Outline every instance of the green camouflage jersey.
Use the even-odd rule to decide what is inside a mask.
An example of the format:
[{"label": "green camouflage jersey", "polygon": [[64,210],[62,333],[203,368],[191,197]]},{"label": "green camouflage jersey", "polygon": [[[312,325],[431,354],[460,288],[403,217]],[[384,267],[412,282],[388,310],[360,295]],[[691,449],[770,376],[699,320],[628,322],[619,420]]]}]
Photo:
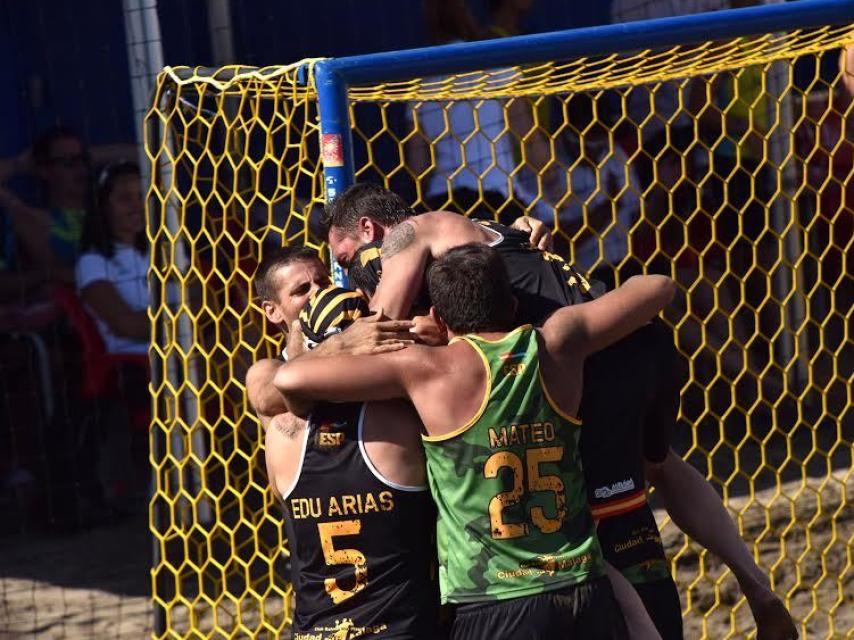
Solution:
[{"label": "green camouflage jersey", "polygon": [[453,339],[466,341],[481,357],[490,380],[480,410],[467,424],[444,436],[424,437],[430,488],[440,513],[437,528],[442,602],[465,603],[514,598],[550,591],[602,575],[604,562],[589,509],[578,447],[580,421],[561,412],[550,397],[541,377],[538,355],[538,333],[528,324],[493,342],[473,335]]}]

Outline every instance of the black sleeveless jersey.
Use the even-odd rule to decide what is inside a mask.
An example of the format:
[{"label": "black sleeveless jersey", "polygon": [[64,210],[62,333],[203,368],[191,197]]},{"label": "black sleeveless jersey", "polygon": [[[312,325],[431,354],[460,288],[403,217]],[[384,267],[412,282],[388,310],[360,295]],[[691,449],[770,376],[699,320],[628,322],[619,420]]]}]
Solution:
[{"label": "black sleeveless jersey", "polygon": [[438,636],[438,587],[435,577],[435,510],[427,487],[403,487],[384,479],[368,460],[362,439],[363,404],[319,404],[307,423],[300,469],[292,489],[282,498],[296,600],[293,629],[293,640],[342,640],[351,638],[432,640]]},{"label": "black sleeveless jersey", "polygon": [[604,292],[604,288],[598,283],[590,283],[560,256],[538,250],[530,244],[528,234],[488,220],[476,221],[496,234],[496,239],[490,243],[501,255],[507,267],[512,287],[518,302],[517,322],[541,326],[551,313],[563,307],[588,301]]}]

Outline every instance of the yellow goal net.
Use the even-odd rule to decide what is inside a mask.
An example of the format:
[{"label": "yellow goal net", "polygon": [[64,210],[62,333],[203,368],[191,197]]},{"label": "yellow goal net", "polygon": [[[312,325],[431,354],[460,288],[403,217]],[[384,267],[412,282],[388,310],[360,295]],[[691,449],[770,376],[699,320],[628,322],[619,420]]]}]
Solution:
[{"label": "yellow goal net", "polygon": [[[744,537],[808,638],[854,637],[854,535],[852,451],[852,325],[854,237],[854,101],[844,89],[839,52],[854,41],[854,25],[793,30],[722,40],[348,88],[356,180],[380,183],[403,194],[418,210],[440,207],[505,221],[525,212],[553,226],[556,249],[588,273],[615,284],[640,271],[668,273],[680,283],[681,299],[665,315],[690,366],[674,447],[719,488]],[[250,282],[264,250],[297,242],[325,250],[313,227],[324,203],[323,146],[313,60],[279,67],[167,68],[160,75],[145,126],[152,176],[148,204],[152,249],[153,321],[151,462],[157,479],[150,510],[155,559],[151,574],[157,638],[277,637],[288,628],[292,607],[287,546],[278,507],[267,490],[261,428],[246,403],[244,375],[251,362],[280,350],[280,336],[265,323]],[[683,602],[687,638],[750,637],[754,628],[733,576],[662,517],[662,532]]]}]

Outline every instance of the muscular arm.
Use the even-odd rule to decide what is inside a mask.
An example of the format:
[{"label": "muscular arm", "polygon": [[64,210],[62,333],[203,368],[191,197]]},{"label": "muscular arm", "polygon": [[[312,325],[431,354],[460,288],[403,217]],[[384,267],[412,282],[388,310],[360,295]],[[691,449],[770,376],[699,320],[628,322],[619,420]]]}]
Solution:
[{"label": "muscular arm", "polygon": [[265,359],[255,363],[247,373],[246,382],[248,400],[257,414],[265,435],[265,462],[269,483],[274,495],[280,500],[283,487],[289,486],[292,479],[291,475],[296,467],[294,456],[294,441],[305,426],[304,421],[289,413],[280,394],[276,391],[272,383],[275,373],[283,363],[277,360]]},{"label": "muscular arm", "polygon": [[382,264],[383,274],[371,303],[371,308],[375,310],[382,309],[385,315],[393,319],[408,317],[412,305],[423,285],[424,272],[429,259],[439,257],[452,248],[472,242],[486,242],[494,237],[485,228],[456,213],[448,211],[433,211],[411,218],[391,229],[383,241],[382,254]]},{"label": "muscular arm", "polygon": [[423,348],[411,347],[398,352],[371,356],[337,356],[325,358],[314,358],[304,357],[288,363],[281,367],[275,376],[274,385],[284,398],[289,410],[297,416],[305,416],[313,403],[320,400],[332,402],[359,402],[408,397],[412,381],[423,374]]},{"label": "muscular arm", "polygon": [[[394,319],[408,317],[412,305],[423,285],[425,267],[430,259],[439,257],[452,248],[470,243],[491,241],[495,237],[481,225],[451,211],[433,211],[407,220],[394,227],[385,237],[382,248],[382,268],[383,274],[371,303],[372,310],[382,310],[385,316]],[[514,226],[530,233],[532,244],[541,248],[548,245],[550,238],[547,227],[532,219],[522,216]]]},{"label": "muscular arm", "polygon": [[676,286],[669,277],[658,275],[632,277],[621,287],[593,301],[560,309],[552,315],[543,327],[543,334],[550,345],[563,352],[586,355],[604,348],[628,335],[648,322],[673,298]]},{"label": "muscular arm", "polygon": [[371,301],[371,309],[382,310],[385,315],[394,319],[401,319],[406,317],[423,284],[424,269],[431,254],[431,225],[406,220],[392,229],[384,240],[382,250],[382,264],[383,274],[374,296]]}]

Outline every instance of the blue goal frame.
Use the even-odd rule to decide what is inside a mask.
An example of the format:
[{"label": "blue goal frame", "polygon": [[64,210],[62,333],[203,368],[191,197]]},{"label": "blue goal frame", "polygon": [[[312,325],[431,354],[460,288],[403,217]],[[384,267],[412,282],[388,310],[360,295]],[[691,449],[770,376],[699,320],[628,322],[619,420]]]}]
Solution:
[{"label": "blue goal frame", "polygon": [[[628,52],[633,50],[692,44],[713,40],[780,31],[838,25],[854,21],[854,0],[797,0],[778,4],[761,6],[538,34],[322,60],[314,65],[314,76],[318,97],[323,152],[325,195],[328,203],[355,181],[355,172],[347,90],[351,85],[394,81],[409,78],[443,74],[452,74],[514,65],[539,63],[576,57]],[[346,275],[331,255],[334,280],[341,285],[346,285]]]}]

